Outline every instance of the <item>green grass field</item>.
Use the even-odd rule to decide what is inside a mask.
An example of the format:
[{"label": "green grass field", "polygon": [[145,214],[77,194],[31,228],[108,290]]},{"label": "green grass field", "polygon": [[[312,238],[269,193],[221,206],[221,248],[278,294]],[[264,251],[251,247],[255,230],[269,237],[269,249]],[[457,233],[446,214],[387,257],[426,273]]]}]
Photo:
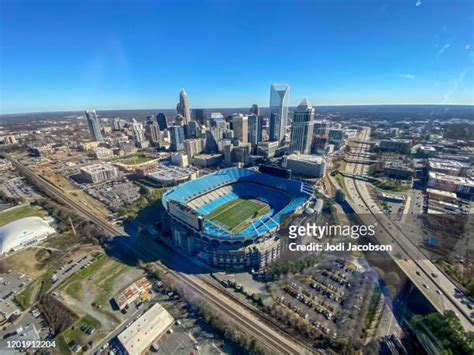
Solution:
[{"label": "green grass field", "polygon": [[241,231],[247,227],[248,223],[246,223],[249,219],[253,219],[265,214],[271,209],[267,204],[259,201],[243,199],[238,199],[233,201],[229,202],[218,208],[206,216],[206,220],[213,222],[217,222],[220,224],[225,225],[230,232],[237,233]]},{"label": "green grass field", "polygon": [[144,163],[149,161],[153,159],[142,155],[136,155],[134,156],[120,160],[118,161],[121,163],[125,165],[134,165]]},{"label": "green grass field", "polygon": [[11,209],[7,211],[0,213],[0,226],[2,226],[18,219],[27,217],[36,216],[42,216],[45,214],[39,208],[33,207],[30,205],[24,205],[19,207]]}]

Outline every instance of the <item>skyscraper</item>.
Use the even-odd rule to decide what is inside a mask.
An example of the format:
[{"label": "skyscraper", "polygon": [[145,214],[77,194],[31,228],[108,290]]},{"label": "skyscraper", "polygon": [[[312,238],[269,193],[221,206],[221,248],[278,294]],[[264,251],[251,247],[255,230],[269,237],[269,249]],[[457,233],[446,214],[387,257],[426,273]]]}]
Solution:
[{"label": "skyscraper", "polygon": [[192,117],[191,115],[192,120],[198,121],[197,122],[201,125],[205,123],[205,117],[204,110],[202,109],[192,109],[191,111]]},{"label": "skyscraper", "polygon": [[255,114],[253,115],[259,116],[260,114],[260,110],[257,104],[253,104],[249,111],[250,114]]},{"label": "skyscraper", "polygon": [[177,113],[183,116],[184,118],[183,122],[186,126],[191,120],[191,113],[189,103],[188,96],[184,89],[182,89],[179,95],[179,102],[177,105]]},{"label": "skyscraper", "polygon": [[250,114],[248,117],[248,141],[252,146],[256,146],[258,143],[262,141],[263,121],[263,117],[255,114]]},{"label": "skyscraper", "polygon": [[166,115],[163,113],[161,112],[157,114],[156,119],[159,126],[160,131],[163,131],[168,128]]},{"label": "skyscraper", "polygon": [[160,138],[161,138],[159,125],[155,122],[151,122],[153,123],[147,125],[148,132],[152,143],[156,144],[160,142]]},{"label": "skyscraper", "polygon": [[204,140],[200,138],[196,138],[198,139],[185,139],[184,144],[185,150],[189,160],[190,162],[194,155],[201,154],[204,148]]},{"label": "skyscraper", "polygon": [[132,118],[132,131],[134,142],[137,147],[141,147],[142,146],[142,142],[146,141],[145,133],[144,131],[143,124],[139,122],[136,121],[135,118]]},{"label": "skyscraper", "polygon": [[234,133],[234,137],[243,143],[247,143],[248,141],[248,117],[247,115],[239,114],[235,114],[232,119],[233,129]]},{"label": "skyscraper", "polygon": [[199,138],[201,133],[199,123],[196,121],[190,121],[185,127],[185,132],[186,138]]},{"label": "skyscraper", "polygon": [[103,142],[103,138],[101,132],[99,122],[95,110],[87,110],[86,109],[85,114],[90,132],[91,136],[94,141]]},{"label": "skyscraper", "polygon": [[146,121],[147,124],[150,124],[155,121],[155,118],[153,114],[149,115],[148,114]]},{"label": "skyscraper", "polygon": [[284,143],[288,115],[289,93],[290,88],[289,84],[272,84],[270,92],[270,141],[278,141],[280,146]]},{"label": "skyscraper", "polygon": [[314,118],[315,110],[306,99],[302,99],[304,100],[299,104],[294,113],[291,131],[290,146],[290,152],[298,152],[304,154],[310,154],[311,150],[311,146],[315,122]]},{"label": "skyscraper", "polygon": [[182,126],[171,126],[169,127],[170,137],[170,149],[173,151],[181,151],[185,149],[184,144],[185,136],[184,134],[184,130]]}]

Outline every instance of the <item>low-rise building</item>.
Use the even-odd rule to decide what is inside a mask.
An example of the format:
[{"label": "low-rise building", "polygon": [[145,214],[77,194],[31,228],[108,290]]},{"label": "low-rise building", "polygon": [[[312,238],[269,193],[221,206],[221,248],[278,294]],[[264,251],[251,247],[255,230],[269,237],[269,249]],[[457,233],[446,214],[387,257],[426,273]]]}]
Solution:
[{"label": "low-rise building", "polygon": [[12,166],[11,162],[5,159],[0,159],[0,171],[4,171],[9,170],[13,167]]},{"label": "low-rise building", "polygon": [[437,172],[449,175],[456,176],[465,176],[470,168],[470,163],[465,163],[458,161],[446,159],[440,159],[432,158],[428,160],[428,163],[430,171]]},{"label": "low-rise building", "polygon": [[430,200],[437,200],[444,201],[450,203],[457,203],[457,197],[456,193],[447,191],[444,191],[432,188],[427,188],[426,191],[427,195]]},{"label": "low-rise building", "polygon": [[380,141],[380,149],[383,151],[389,151],[403,153],[409,153],[410,149],[411,149],[412,143],[410,140],[406,139],[385,139]]},{"label": "low-rise building", "polygon": [[197,177],[198,169],[194,167],[190,166],[183,168],[176,166],[170,166],[162,164],[158,164],[156,168],[152,171],[150,171],[143,175],[144,176],[151,181],[157,183],[161,185],[169,186],[173,186],[186,181]]},{"label": "low-rise building", "polygon": [[181,152],[177,152],[175,153],[171,153],[171,163],[174,165],[181,167],[187,167],[189,164],[188,155],[185,154]]},{"label": "low-rise building", "polygon": [[223,154],[217,153],[215,154],[203,154],[195,155],[192,160],[193,164],[200,167],[210,167],[219,165],[222,162],[223,158]]},{"label": "low-rise building", "polygon": [[97,141],[90,141],[88,142],[83,142],[80,146],[81,150],[85,151],[89,151],[93,150],[93,149],[98,147],[100,143]]},{"label": "low-rise building", "polygon": [[278,142],[266,141],[268,142],[258,142],[257,147],[257,152],[258,154],[263,156],[268,159],[274,157],[276,152],[278,148]]},{"label": "low-rise building", "polygon": [[110,164],[93,164],[80,169],[83,179],[87,182],[91,183],[95,183],[104,181],[108,180],[112,180],[118,177],[118,171],[116,167]]},{"label": "low-rise building", "polygon": [[326,162],[323,156],[319,156],[302,154],[291,154],[285,158],[284,166],[288,169],[291,170],[293,175],[299,175],[311,177],[321,177],[325,174],[326,168]]},{"label": "low-rise building", "polygon": [[384,174],[388,177],[398,179],[409,179],[413,177],[414,175],[414,169],[408,165],[404,163],[396,161],[390,161],[385,163],[384,170]]},{"label": "low-rise building", "polygon": [[436,148],[432,146],[420,145],[417,149],[417,153],[421,155],[423,157],[432,157],[436,155],[437,153],[437,152]]},{"label": "low-rise building", "polygon": [[174,319],[168,311],[159,304],[157,303],[147,311],[116,337],[127,353],[132,354],[142,354],[155,342],[160,339],[163,334],[173,325]]},{"label": "low-rise building", "polygon": [[98,147],[94,149],[94,154],[96,158],[101,160],[110,158],[114,156],[114,154],[112,150],[108,148],[102,147]]},{"label": "low-rise building", "polygon": [[119,292],[114,298],[114,300],[119,310],[121,310],[132,304],[134,302],[140,297],[150,292],[152,286],[149,280],[144,277],[134,282],[126,288]]},{"label": "low-rise building", "polygon": [[445,191],[454,192],[462,196],[467,197],[472,197],[474,194],[474,180],[466,177],[454,176],[436,172],[430,171],[429,174],[427,186],[433,188]]},{"label": "low-rise building", "polygon": [[53,153],[54,153],[54,149],[51,145],[47,144],[47,145],[31,147],[30,150],[30,152],[33,157],[42,157],[47,156]]}]

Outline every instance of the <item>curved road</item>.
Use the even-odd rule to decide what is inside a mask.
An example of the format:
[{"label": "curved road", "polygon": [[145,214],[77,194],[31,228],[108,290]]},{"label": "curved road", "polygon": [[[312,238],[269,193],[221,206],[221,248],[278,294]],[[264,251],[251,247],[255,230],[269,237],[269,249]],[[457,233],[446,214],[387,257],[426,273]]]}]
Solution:
[{"label": "curved road", "polygon": [[[365,224],[376,224],[376,238],[380,244],[393,245],[393,251],[388,253],[398,265],[435,308],[441,313],[450,310],[455,313],[466,331],[474,331],[474,327],[469,308],[458,299],[454,297],[456,285],[427,258],[418,247],[402,230],[398,224],[391,221],[373,199],[368,191],[367,182],[346,177],[344,179],[348,193],[347,201]],[[355,174],[364,175],[368,167],[362,164],[348,163],[345,171]],[[370,136],[370,129],[365,127],[362,141],[369,140]],[[356,148],[363,154],[367,149],[367,145],[358,143]]]}]

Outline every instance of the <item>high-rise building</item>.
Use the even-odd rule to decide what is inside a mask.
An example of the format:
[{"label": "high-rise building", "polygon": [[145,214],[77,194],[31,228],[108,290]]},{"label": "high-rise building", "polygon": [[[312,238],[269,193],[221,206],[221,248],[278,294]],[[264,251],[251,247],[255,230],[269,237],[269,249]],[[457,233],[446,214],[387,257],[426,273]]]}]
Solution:
[{"label": "high-rise building", "polygon": [[121,130],[125,129],[126,125],[127,125],[127,121],[119,117],[113,119],[113,123],[112,124],[113,130],[117,131],[121,131]]},{"label": "high-rise building", "polygon": [[179,96],[179,102],[177,106],[177,113],[184,117],[183,122],[186,126],[191,120],[191,113],[190,109],[188,96],[184,89],[182,89]]},{"label": "high-rise building", "polygon": [[191,116],[192,120],[196,121],[201,125],[205,123],[205,117],[204,110],[202,109],[192,109],[191,111],[192,115]]},{"label": "high-rise building", "polygon": [[286,131],[288,115],[289,93],[290,88],[289,84],[272,84],[270,92],[270,140],[279,142],[279,146],[283,145]]},{"label": "high-rise building", "polygon": [[247,115],[239,114],[234,114],[232,120],[234,136],[238,140],[243,143],[247,143],[248,141],[248,117]]},{"label": "high-rise building", "polygon": [[204,149],[204,140],[200,138],[195,138],[197,139],[187,139],[184,141],[184,145],[186,153],[190,162],[195,155],[202,153]]},{"label": "high-rise building", "polygon": [[309,154],[311,151],[311,145],[313,134],[314,127],[315,123],[314,118],[315,110],[306,99],[304,99],[296,109],[293,115],[293,120],[291,129],[290,148],[290,152],[298,152],[304,154]]},{"label": "high-rise building", "polygon": [[186,138],[196,138],[200,137],[201,132],[200,131],[200,127],[198,122],[196,121],[190,121],[185,127],[185,132]]},{"label": "high-rise building", "polygon": [[146,123],[149,124],[150,124],[155,121],[155,118],[153,114],[151,114],[147,116]]},{"label": "high-rise building", "polygon": [[151,123],[152,124],[147,125],[147,127],[149,131],[150,138],[152,143],[156,144],[160,142],[160,129],[159,125],[155,122]]},{"label": "high-rise building", "polygon": [[259,116],[260,114],[260,110],[258,105],[257,104],[253,104],[249,111],[250,114],[255,114],[253,115]]},{"label": "high-rise building", "polygon": [[6,135],[8,136],[4,136],[3,139],[4,144],[15,144],[17,141],[15,136],[13,135]]},{"label": "high-rise building", "polygon": [[146,140],[143,125],[142,123],[138,122],[133,118],[132,121],[132,132],[134,141],[136,145]]},{"label": "high-rise building", "polygon": [[160,131],[163,131],[168,128],[166,115],[163,113],[161,112],[157,114],[156,118]]},{"label": "high-rise building", "polygon": [[103,142],[103,138],[101,132],[99,122],[95,110],[86,110],[85,113],[86,118],[91,136],[94,141]]},{"label": "high-rise building", "polygon": [[169,127],[170,137],[170,149],[173,151],[180,151],[184,150],[184,141],[185,139],[184,130],[182,126],[171,126]]},{"label": "high-rise building", "polygon": [[252,146],[256,146],[258,143],[262,141],[263,123],[263,117],[255,114],[250,114],[248,117],[248,141]]}]

